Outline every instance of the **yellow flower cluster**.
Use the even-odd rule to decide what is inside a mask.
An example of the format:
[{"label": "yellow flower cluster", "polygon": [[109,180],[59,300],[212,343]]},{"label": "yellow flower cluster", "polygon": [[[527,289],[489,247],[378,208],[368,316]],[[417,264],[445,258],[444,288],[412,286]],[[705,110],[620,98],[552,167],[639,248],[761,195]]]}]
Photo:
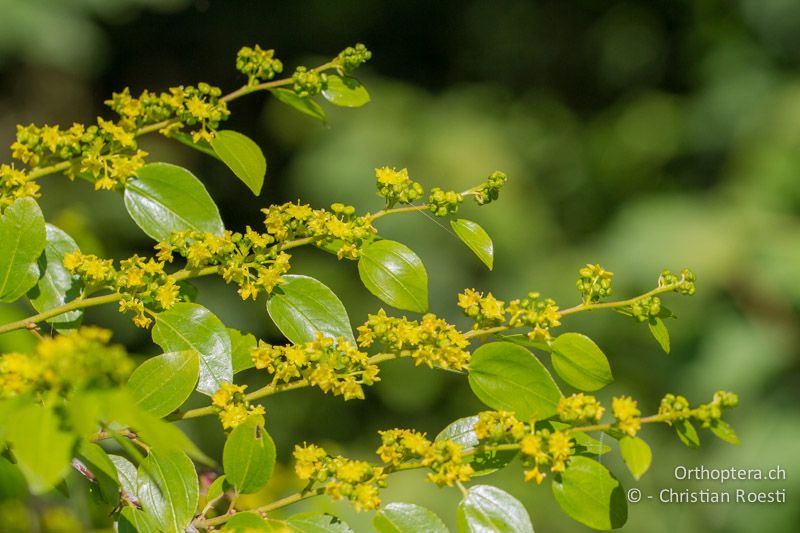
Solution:
[{"label": "yellow flower cluster", "polygon": [[368,315],[368,321],[357,328],[359,346],[366,349],[377,342],[386,350],[401,357],[412,357],[417,365],[424,364],[431,368],[435,366],[446,369],[462,370],[469,361],[470,354],[464,350],[470,342],[452,325],[432,314],[425,314],[420,321],[410,320],[405,317],[389,317],[382,308],[376,315]]},{"label": "yellow flower cluster", "polygon": [[379,432],[382,443],[376,452],[383,462],[396,467],[408,462],[417,463],[432,470],[427,475],[429,480],[439,486],[451,486],[457,482],[466,482],[470,480],[474,472],[472,466],[466,461],[462,454],[463,446],[450,440],[441,440],[432,442],[426,438],[425,434],[410,430],[393,429]]},{"label": "yellow flower cluster", "polygon": [[511,300],[508,304],[495,298],[490,292],[486,295],[473,289],[467,289],[458,296],[458,306],[462,308],[466,316],[474,320],[473,329],[479,329],[503,326],[511,328],[522,327],[528,327],[532,330],[527,334],[531,340],[550,340],[550,328],[560,326],[561,316],[558,312],[559,308],[553,299],[541,299],[539,293],[534,292],[528,293],[527,298]]},{"label": "yellow flower cluster", "polygon": [[28,197],[37,198],[40,196],[39,191],[40,187],[35,181],[29,180],[28,175],[24,172],[15,168],[13,165],[2,164],[0,167],[0,211],[9,206],[18,198]]},{"label": "yellow flower cluster", "polygon": [[300,479],[321,483],[325,483],[325,494],[336,500],[346,498],[352,502],[357,511],[374,510],[380,506],[379,489],[386,487],[386,474],[383,468],[364,461],[350,459],[339,456],[335,457],[330,456],[324,449],[313,444],[309,445],[295,445],[293,454],[296,461],[295,470]]},{"label": "yellow flower cluster", "polygon": [[216,391],[212,397],[212,405],[217,409],[219,417],[224,429],[232,429],[244,422],[250,415],[262,415],[266,412],[262,405],[252,406],[245,396],[246,385],[236,385],[228,383],[223,383],[220,388]]},{"label": "yellow flower cluster", "polygon": [[350,342],[340,337],[337,341],[318,333],[316,339],[301,345],[276,346],[260,341],[251,353],[255,368],[264,369],[274,376],[274,382],[288,382],[294,379],[306,379],[310,385],[318,387],[324,392],[343,396],[345,400],[356,399],[364,399],[363,385],[371,385],[378,381],[379,366],[369,363],[369,357]]},{"label": "yellow flower cluster", "polygon": [[30,392],[55,391],[63,394],[79,388],[104,388],[122,383],[133,369],[133,364],[122,346],[108,344],[111,337],[110,331],[94,327],[82,327],[73,333],[43,338],[36,346],[33,354],[8,353],[0,356],[0,399]]},{"label": "yellow flower cluster", "polygon": [[611,282],[612,284],[613,273],[605,270],[598,264],[588,264],[579,270],[580,277],[576,283],[576,287],[583,296],[584,303],[588,303],[595,302],[604,297],[610,296],[612,293]]},{"label": "yellow flower cluster", "polygon": [[637,406],[637,402],[628,396],[612,398],[612,411],[617,423],[617,428],[622,432],[632,437],[635,436],[641,427],[641,421],[640,417],[641,413]]},{"label": "yellow flower cluster", "polygon": [[423,187],[418,182],[414,182],[409,176],[406,168],[399,170],[387,166],[375,169],[376,181],[379,196],[383,197],[386,201],[387,207],[391,207],[398,203],[406,204],[414,201],[422,197],[424,193]]},{"label": "yellow flower cluster", "polygon": [[594,396],[583,394],[585,393],[575,393],[570,396],[561,398],[557,407],[557,411],[560,419],[565,422],[573,423],[588,422],[593,423],[599,421],[603,416],[605,409]]},{"label": "yellow flower cluster", "polygon": [[276,74],[281,73],[283,69],[283,65],[281,61],[274,57],[274,50],[264,50],[257,44],[253,47],[242,47],[237,54],[236,63],[236,69],[244,74],[248,76],[248,85],[252,86],[264,81],[273,79]]}]

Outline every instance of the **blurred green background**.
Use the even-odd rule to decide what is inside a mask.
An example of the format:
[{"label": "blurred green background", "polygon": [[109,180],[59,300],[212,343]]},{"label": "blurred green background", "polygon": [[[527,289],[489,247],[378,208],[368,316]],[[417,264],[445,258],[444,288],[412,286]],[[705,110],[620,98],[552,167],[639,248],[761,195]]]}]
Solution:
[{"label": "blurred green background", "polygon": [[[800,3],[792,0],[616,1],[555,0],[278,2],[225,0],[0,0],[0,145],[9,146],[17,123],[70,123],[108,115],[101,101],[127,85],[134,93],[204,80],[230,90],[242,83],[232,64],[239,46],[256,44],[275,49],[288,67],[316,63],[361,40],[375,53],[358,75],[371,91],[372,103],[358,110],[331,109],[327,128],[259,94],[233,103],[230,127],[247,133],[262,145],[270,165],[266,190],[257,200],[217,162],[157,137],[142,142],[153,157],[189,166],[205,181],[230,228],[260,224],[263,205],[301,198],[319,207],[340,200],[374,212],[381,205],[374,193],[373,168],[384,165],[404,167],[422,184],[464,190],[498,168],[512,177],[499,202],[481,210],[465,204],[463,215],[479,222],[495,238],[495,270],[489,273],[449,231],[419,213],[380,221],[384,234],[408,243],[423,259],[429,272],[432,310],[465,327],[455,305],[457,291],[473,286],[507,300],[537,289],[569,307],[579,299],[573,285],[578,267],[594,261],[615,272],[616,296],[632,295],[654,286],[660,269],[690,267],[699,275],[696,297],[664,299],[680,320],[670,322],[673,352],[665,357],[645,327],[618,315],[597,313],[568,319],[562,329],[588,332],[610,357],[618,381],[599,397],[630,392],[649,414],[665,392],[681,392],[694,403],[708,400],[717,388],[738,391],[742,405],[729,416],[743,443],[733,448],[703,431],[701,450],[685,449],[668,427],[650,427],[642,434],[654,448],[654,463],[644,479],[636,483],[616,457],[607,460],[624,484],[654,495],[662,488],[721,488],[714,482],[675,481],[674,466],[786,468],[786,482],[731,483],[722,488],[787,489],[787,504],[666,505],[648,501],[630,506],[628,531],[796,532],[800,511],[795,501],[800,487],[800,375],[798,311],[800,291]],[[293,490],[289,449],[296,442],[315,441],[352,456],[371,457],[380,428],[412,426],[434,435],[450,421],[482,409],[461,376],[418,369],[403,360],[382,367],[383,381],[369,391],[367,401],[346,403],[315,390],[289,393],[266,402],[268,426],[284,463],[269,491],[250,499],[272,498]],[[45,217],[73,235],[85,251],[121,258],[153,246],[128,218],[119,195],[55,177],[42,180]],[[108,512],[85,499],[81,480],[71,480],[73,499],[21,497],[19,479],[4,466],[0,482],[2,531],[71,531],[109,528]],[[297,254],[293,269],[318,277],[338,293],[356,325],[382,305],[359,284],[354,264],[312,250]],[[261,302],[244,304],[220,281],[202,281],[199,298],[228,324],[278,342]],[[513,493],[529,507],[536,531],[586,531],[559,511],[548,488],[522,484],[518,467],[484,479]],[[453,526],[458,489],[436,489],[414,472],[395,476],[383,500],[426,504]],[[108,308],[90,312],[86,320],[116,329],[115,339],[140,354],[154,354],[148,335]],[[370,514],[356,515],[348,506],[317,499],[289,510],[323,509],[338,513],[358,531],[369,531]],[[223,437],[215,419],[184,426],[210,454],[219,455]],[[0,352],[30,340],[16,333],[0,337]],[[27,311],[0,308],[3,323]]]}]

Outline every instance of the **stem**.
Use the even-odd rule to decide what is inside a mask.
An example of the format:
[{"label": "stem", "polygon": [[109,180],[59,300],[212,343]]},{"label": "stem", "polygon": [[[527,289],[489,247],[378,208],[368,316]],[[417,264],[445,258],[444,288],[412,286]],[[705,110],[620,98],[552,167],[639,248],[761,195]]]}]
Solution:
[{"label": "stem", "polygon": [[26,328],[33,328],[38,323],[71,311],[101,305],[121,300],[122,296],[119,292],[80,300],[74,300],[61,306],[31,316],[24,319],[2,325],[0,325],[0,334],[6,333],[14,330]]},{"label": "stem", "polygon": [[[247,510],[248,512],[265,513],[282,508],[302,500],[317,496],[324,492],[324,488],[321,487],[307,492],[298,492],[290,495],[266,505],[252,509]],[[209,519],[194,521],[194,526],[198,528],[207,528],[223,524],[236,515],[232,513]]]},{"label": "stem", "polygon": [[411,212],[427,210],[429,207],[428,203],[416,206],[410,206],[395,208],[390,208],[381,210],[371,215],[366,215],[370,222],[374,221],[388,215],[406,212]]}]

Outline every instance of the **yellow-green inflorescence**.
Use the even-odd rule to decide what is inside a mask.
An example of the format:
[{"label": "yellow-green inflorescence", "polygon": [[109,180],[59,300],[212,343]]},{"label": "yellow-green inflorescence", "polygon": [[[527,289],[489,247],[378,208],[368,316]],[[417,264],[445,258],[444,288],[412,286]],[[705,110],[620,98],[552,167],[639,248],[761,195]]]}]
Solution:
[{"label": "yellow-green inflorescence", "polygon": [[528,335],[531,340],[550,340],[550,328],[559,326],[561,317],[555,301],[549,298],[542,299],[540,294],[536,292],[529,292],[526,298],[513,300],[507,303],[494,297],[491,292],[487,294],[472,289],[468,289],[458,296],[458,306],[462,308],[466,316],[474,321],[473,330],[496,327],[503,327],[512,328],[525,327],[530,328]]},{"label": "yellow-green inflorescence", "polygon": [[260,405],[251,405],[245,396],[246,385],[237,385],[224,382],[212,397],[212,405],[216,410],[224,429],[232,429],[244,422],[250,415],[263,415],[266,409]]}]

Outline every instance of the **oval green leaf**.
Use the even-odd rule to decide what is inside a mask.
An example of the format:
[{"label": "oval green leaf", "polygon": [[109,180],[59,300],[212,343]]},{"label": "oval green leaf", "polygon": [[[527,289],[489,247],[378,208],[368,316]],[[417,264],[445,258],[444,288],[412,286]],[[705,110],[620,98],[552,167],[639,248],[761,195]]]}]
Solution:
[{"label": "oval green leaf", "polygon": [[164,163],[152,163],[144,166],[137,172],[137,178],[127,181],[124,197],[125,206],[135,223],[149,236],[158,241],[166,241],[174,231],[199,231],[221,235],[225,229],[217,207],[200,180],[187,170],[175,165]]},{"label": "oval green leaf", "polygon": [[577,456],[571,458],[564,472],[555,478],[552,483],[552,489],[556,500],[564,512],[573,519],[589,527],[599,530],[615,529],[623,526],[627,520],[627,504],[625,494],[619,481],[601,463],[586,457]]},{"label": "oval green leaf", "polygon": [[666,354],[670,354],[670,339],[668,330],[663,320],[658,317],[651,317],[648,322],[648,326],[651,333]]},{"label": "oval green leaf", "polygon": [[496,487],[487,485],[477,485],[471,487],[458,507],[457,514],[458,532],[463,533],[484,533],[488,532],[499,533],[533,533],[533,528],[528,514],[525,508],[518,500],[508,493]]},{"label": "oval green leaf", "polygon": [[90,487],[90,491],[97,487],[103,501],[114,506],[119,502],[120,484],[115,464],[111,460],[103,448],[94,443],[85,440],[80,443],[77,457],[92,474],[96,483]]},{"label": "oval green leaf", "polygon": [[223,452],[223,465],[227,481],[236,488],[238,492],[246,494],[255,492],[265,485],[272,475],[276,459],[276,450],[273,440],[264,428],[264,417],[255,414],[233,429],[226,441]]},{"label": "oval green leaf", "polygon": [[225,382],[231,382],[233,377],[230,337],[223,323],[210,311],[199,304],[182,302],[177,304],[171,309],[158,314],[152,332],[153,341],[166,352],[175,352],[193,350],[199,354],[199,377],[197,388],[199,392],[211,396]]},{"label": "oval green leaf", "polygon": [[356,344],[345,307],[333,291],[321,282],[309,276],[295,275],[285,275],[283,283],[274,291],[267,302],[267,310],[269,315],[283,334],[293,343],[300,344],[314,340],[318,331],[333,339],[342,338]]},{"label": "oval green leaf", "polygon": [[[50,224],[46,224],[46,243],[43,254],[39,260],[42,274],[37,283],[28,293],[32,306],[39,312],[43,312],[65,304],[79,295],[83,285],[79,279],[71,274],[63,265],[64,254],[79,250],[75,241],[65,232]],[[62,327],[66,328],[74,326],[79,322],[83,314],[83,310],[75,310],[51,318],[47,322],[57,327]]]},{"label": "oval green leaf", "polygon": [[700,447],[700,439],[696,429],[692,423],[686,419],[681,420],[675,420],[672,424],[679,438],[687,447],[695,449]]},{"label": "oval green leaf", "polygon": [[148,359],[138,367],[129,378],[128,385],[133,400],[141,408],[159,417],[163,417],[172,412],[183,404],[195,388],[199,374],[199,358],[198,353],[192,350],[176,352],[170,352]]},{"label": "oval green leaf", "polygon": [[136,533],[158,531],[159,525],[155,518],[143,511],[134,507],[129,506],[125,506],[120,513],[117,524],[117,529],[118,533]]},{"label": "oval green leaf", "polygon": [[109,454],[108,457],[116,469],[117,477],[120,483],[121,490],[127,499],[136,498],[137,490],[137,471],[136,466],[124,457],[112,454]]},{"label": "oval green leaf", "polygon": [[45,220],[37,203],[32,198],[18,198],[0,214],[0,261],[0,302],[14,302],[36,285],[40,275],[38,260],[45,248],[46,240]]},{"label": "oval green leaf", "polygon": [[409,503],[390,503],[377,512],[373,519],[372,524],[377,533],[416,533],[420,532],[431,533],[448,533],[448,529],[439,517],[427,508]]},{"label": "oval green leaf", "polygon": [[192,521],[199,497],[199,487],[197,475],[192,462],[187,455],[180,451],[151,449],[150,453],[139,466],[137,474],[137,495],[143,510],[153,518],[162,530],[172,532],[182,532]]},{"label": "oval green leaf", "polygon": [[256,347],[257,341],[254,335],[250,333],[244,333],[238,330],[231,328],[227,328],[231,343],[232,349],[232,364],[234,374],[255,366],[251,354],[252,349]]},{"label": "oval green leaf", "polygon": [[350,526],[334,515],[311,512],[297,514],[292,516],[285,522],[278,522],[278,524],[289,528],[289,531],[296,533],[354,533],[354,531]]},{"label": "oval green leaf", "polygon": [[370,96],[366,88],[357,80],[351,77],[341,77],[337,75],[327,75],[327,87],[321,92],[324,98],[335,105],[345,107],[359,107],[364,105],[370,101]]},{"label": "oval green leaf", "polygon": [[358,269],[361,280],[370,292],[388,304],[399,309],[422,313],[428,310],[428,280],[427,273],[421,260],[415,253],[403,244],[389,240],[381,240],[372,243],[363,248],[358,263]]},{"label": "oval green leaf", "polygon": [[219,157],[231,170],[256,196],[260,194],[263,184],[267,168],[266,160],[259,146],[248,137],[238,132],[230,130],[219,130],[210,144],[214,151]]},{"label": "oval green leaf", "polygon": [[326,119],[325,113],[317,102],[308,97],[300,97],[292,90],[281,88],[269,90],[279,101],[300,112],[324,123]]},{"label": "oval green leaf", "polygon": [[[457,419],[443,429],[436,437],[435,441],[449,440],[461,445],[464,450],[477,447],[480,443],[473,426],[478,422],[478,415]],[[470,458],[470,463],[474,470],[474,476],[487,475],[507,466],[518,454],[517,450],[501,451],[494,451],[474,454]]]},{"label": "oval green leaf", "polygon": [[456,234],[475,254],[491,271],[493,267],[493,243],[491,239],[484,229],[476,223],[465,219],[450,220],[451,227]]},{"label": "oval green leaf", "polygon": [[629,470],[635,479],[640,479],[643,474],[649,469],[652,459],[652,452],[648,444],[642,438],[626,436],[619,441],[621,454]]},{"label": "oval green leaf", "polygon": [[598,390],[613,382],[613,377],[607,357],[591,339],[584,335],[576,333],[564,333],[556,338],[552,343],[551,361],[554,369],[561,378],[570,385],[580,390],[587,391],[593,391]]},{"label": "oval green leaf", "polygon": [[710,429],[719,439],[734,445],[739,445],[740,441],[737,435],[731,426],[723,420],[719,419],[715,420],[711,420]]},{"label": "oval green leaf", "polygon": [[278,530],[286,531],[286,528],[275,527],[255,512],[238,512],[231,519],[227,521],[221,531],[225,533],[248,533],[256,531],[272,532]]},{"label": "oval green leaf", "polygon": [[472,354],[468,378],[470,386],[478,398],[493,409],[513,411],[519,419],[526,420],[531,418],[544,419],[555,414],[561,393],[550,374],[541,362],[525,348],[509,342],[495,342],[481,346]]}]

